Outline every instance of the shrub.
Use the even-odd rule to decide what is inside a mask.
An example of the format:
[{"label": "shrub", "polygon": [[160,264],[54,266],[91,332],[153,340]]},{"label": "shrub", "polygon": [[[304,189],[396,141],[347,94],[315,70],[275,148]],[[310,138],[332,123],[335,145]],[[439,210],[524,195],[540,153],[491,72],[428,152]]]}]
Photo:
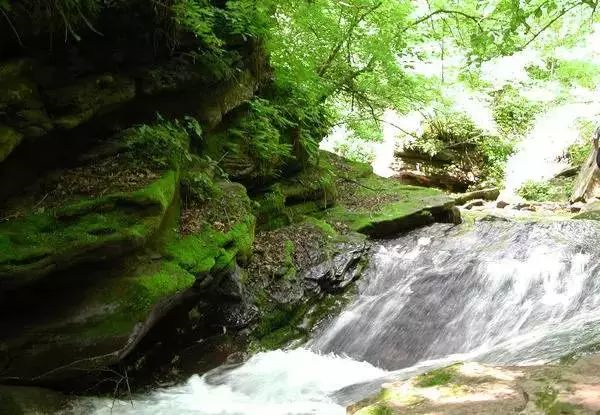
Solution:
[{"label": "shrub", "polygon": [[252,175],[256,178],[277,176],[286,161],[291,158],[292,145],[284,142],[280,131],[291,125],[288,119],[284,117],[280,110],[269,101],[261,98],[255,98],[249,103],[247,113],[238,119],[235,124],[228,129],[228,134],[233,143],[232,148],[235,157],[239,159],[249,159],[254,167]]},{"label": "shrub", "polygon": [[193,161],[189,149],[190,136],[188,132],[189,128],[197,133],[201,132],[200,127],[195,120],[188,118],[183,121],[167,121],[159,116],[157,123],[150,125],[145,124],[130,128],[124,134],[125,144],[135,159],[141,159],[149,161],[161,168],[168,168],[177,169],[186,162]]},{"label": "shrub", "polygon": [[587,160],[592,150],[590,143],[576,143],[568,147],[567,153],[567,158],[569,162],[572,166],[582,166]]},{"label": "shrub", "polygon": [[546,202],[561,202],[569,200],[570,197],[573,191],[575,177],[569,178],[557,178],[547,181],[529,181],[523,184],[523,185],[517,192],[520,196],[529,201]]}]

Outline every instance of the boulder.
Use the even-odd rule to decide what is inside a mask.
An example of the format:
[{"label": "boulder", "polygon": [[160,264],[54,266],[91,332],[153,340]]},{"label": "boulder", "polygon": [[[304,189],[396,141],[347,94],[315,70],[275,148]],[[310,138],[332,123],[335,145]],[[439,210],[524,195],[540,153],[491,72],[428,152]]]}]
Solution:
[{"label": "boulder", "polygon": [[573,177],[577,175],[581,170],[581,166],[569,166],[561,171],[553,177],[556,178]]},{"label": "boulder", "polygon": [[469,210],[473,209],[475,207],[480,207],[485,205],[485,200],[481,199],[474,199],[476,200],[472,200],[463,205],[462,208]]},{"label": "boulder", "polygon": [[20,143],[23,138],[22,134],[11,128],[4,126],[0,124],[0,162],[4,161]]},{"label": "boulder", "polygon": [[508,414],[553,414],[596,415],[600,410],[600,378],[597,371],[600,366],[600,359],[597,355],[582,358],[573,364],[550,364],[545,366],[503,367],[495,367],[472,362],[457,364],[418,375],[406,380],[389,381],[383,385],[381,393],[377,396],[350,406],[346,412],[350,415],[384,414],[421,415],[425,414],[448,415],[461,415],[470,414],[485,415]]},{"label": "boulder", "polygon": [[321,217],[336,227],[341,227],[373,237],[388,237],[436,222],[457,223],[461,221],[459,209],[455,209],[454,199],[438,189],[406,185],[394,180],[386,179],[373,174],[370,166],[345,160],[336,156],[323,154],[331,163],[331,170],[336,172],[338,178],[336,182],[337,192],[336,205],[323,211]]},{"label": "boulder", "polygon": [[[11,311],[20,315],[20,319],[12,319],[4,324],[0,339],[1,363],[3,370],[0,374],[0,382],[74,387],[71,382],[80,382],[79,387],[92,380],[102,378],[102,374],[128,355],[156,322],[183,299],[186,291],[194,285],[196,278],[174,263],[140,258],[140,262],[132,265],[120,263],[113,268],[98,267],[74,271],[75,275],[58,279],[29,290],[26,294],[13,296],[9,304],[3,304],[3,313],[10,306]],[[39,307],[43,307],[44,313],[32,312]]]},{"label": "boulder", "polygon": [[450,174],[428,174],[418,171],[405,170],[398,173],[394,178],[404,184],[417,186],[438,188],[453,192],[465,192],[468,188],[474,184],[474,183],[459,177],[454,176]]},{"label": "boulder", "polygon": [[2,413],[8,415],[40,415],[60,413],[69,407],[69,400],[67,396],[57,392],[41,388],[0,385],[0,408]]},{"label": "boulder", "polygon": [[497,188],[487,188],[489,189],[478,190],[462,194],[456,195],[455,199],[456,205],[463,205],[468,202],[472,200],[479,199],[486,201],[493,201],[497,199],[500,195],[500,190]]},{"label": "boulder", "polygon": [[504,200],[498,200],[496,204],[496,207],[500,209],[503,209],[511,205],[510,204],[510,203]]},{"label": "boulder", "polygon": [[578,202],[571,204],[569,207],[570,212],[573,213],[578,213],[582,211],[582,210],[586,205],[585,203],[581,202]]},{"label": "boulder", "polygon": [[368,245],[363,242],[358,244],[346,243],[341,244],[336,247],[338,254],[316,266],[309,269],[305,272],[303,278],[310,281],[316,282],[321,289],[327,293],[334,294],[343,291],[361,275],[362,268],[360,264],[368,250]]},{"label": "boulder", "polygon": [[177,187],[177,172],[169,171],[147,186],[129,193],[116,193],[96,198],[74,200],[56,208],[47,210],[37,209],[21,217],[0,222],[0,292],[34,282],[53,272],[63,270],[87,262],[106,261],[141,247],[157,232],[169,207],[173,202]]}]

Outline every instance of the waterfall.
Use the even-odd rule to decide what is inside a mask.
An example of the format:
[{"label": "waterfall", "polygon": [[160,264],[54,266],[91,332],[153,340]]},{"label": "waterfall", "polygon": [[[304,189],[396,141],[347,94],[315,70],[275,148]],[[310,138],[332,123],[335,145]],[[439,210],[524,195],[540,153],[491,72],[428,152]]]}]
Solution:
[{"label": "waterfall", "polygon": [[[303,348],[257,354],[241,366],[220,368],[202,376],[195,376],[183,385],[134,398],[133,408],[128,402],[116,402],[112,414],[296,415],[343,415],[345,402],[336,391],[357,384],[367,384],[401,369],[406,375],[424,367],[442,365],[454,360],[475,360],[499,364],[525,364],[555,359],[587,344],[600,343],[600,225],[590,221],[562,221],[534,223],[480,220],[474,223],[457,226],[439,224],[411,232],[396,239],[378,243],[373,249],[370,265],[359,283],[357,298],[335,319]],[[81,404],[94,406],[90,413],[111,414],[112,401],[95,400]]]}]

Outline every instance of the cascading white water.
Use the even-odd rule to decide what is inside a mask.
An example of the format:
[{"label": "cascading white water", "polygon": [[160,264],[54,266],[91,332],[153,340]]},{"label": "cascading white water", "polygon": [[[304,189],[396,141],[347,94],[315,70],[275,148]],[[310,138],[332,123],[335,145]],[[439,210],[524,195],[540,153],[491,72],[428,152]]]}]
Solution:
[{"label": "cascading white water", "polygon": [[374,387],[347,387],[356,384],[365,384],[392,374],[387,371],[413,367],[394,374],[407,376],[420,368],[441,365],[454,360],[472,359],[498,363],[523,364],[557,358],[587,344],[600,342],[600,227],[592,221],[576,221],[528,223],[478,221],[473,225],[456,226],[439,224],[409,233],[397,239],[380,243],[375,247],[370,265],[359,285],[359,293],[355,301],[304,348],[258,354],[241,366],[220,368],[203,376],[194,376],[186,384],[134,398],[133,408],[130,403],[95,400],[80,403],[88,406],[90,413],[103,414],[303,415],[308,414],[333,415],[346,413],[343,406],[366,391],[376,390],[381,381],[374,383]]},{"label": "cascading white water", "polygon": [[[600,230],[595,222],[575,221],[535,223],[494,222],[480,221],[469,231],[448,225],[436,225],[380,245],[368,273],[369,277],[360,283],[360,296],[323,334],[312,342],[311,347],[322,352],[342,352],[356,359],[365,360],[384,368],[395,369],[456,353],[470,353],[484,360],[505,363],[517,363],[555,358],[570,351],[572,344],[557,340],[566,333],[570,336],[580,336],[576,329],[600,319],[600,285],[598,261],[600,257]],[[597,336],[600,341],[600,325]]]},{"label": "cascading white water", "polygon": [[124,401],[96,400],[80,402],[78,410],[86,409],[94,414],[151,415],[244,415],[248,414],[257,415],[310,414],[345,415],[345,408],[335,402],[329,395],[350,384],[372,380],[385,375],[385,371],[368,364],[333,355],[322,355],[302,348],[293,350],[262,353],[256,355],[243,365],[235,368],[220,368],[203,376],[194,376],[183,385],[156,392],[148,396],[136,398],[133,403]]}]

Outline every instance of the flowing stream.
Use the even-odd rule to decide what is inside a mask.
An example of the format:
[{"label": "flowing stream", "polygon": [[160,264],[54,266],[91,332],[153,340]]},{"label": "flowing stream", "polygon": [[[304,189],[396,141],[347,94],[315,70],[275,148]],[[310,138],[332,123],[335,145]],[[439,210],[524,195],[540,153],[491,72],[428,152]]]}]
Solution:
[{"label": "flowing stream", "polygon": [[[112,414],[295,415],[343,415],[347,404],[378,388],[383,378],[404,376],[458,360],[474,360],[497,364],[531,364],[555,359],[587,345],[600,342],[600,227],[592,221],[533,222],[483,221],[457,226],[438,224],[409,233],[394,240],[381,242],[374,247],[369,268],[359,283],[359,293],[356,299],[304,348],[257,354],[241,366],[219,368],[203,376],[194,376],[185,384],[134,398],[134,402],[115,402]],[[112,401],[93,401],[95,414],[111,414]]]}]

